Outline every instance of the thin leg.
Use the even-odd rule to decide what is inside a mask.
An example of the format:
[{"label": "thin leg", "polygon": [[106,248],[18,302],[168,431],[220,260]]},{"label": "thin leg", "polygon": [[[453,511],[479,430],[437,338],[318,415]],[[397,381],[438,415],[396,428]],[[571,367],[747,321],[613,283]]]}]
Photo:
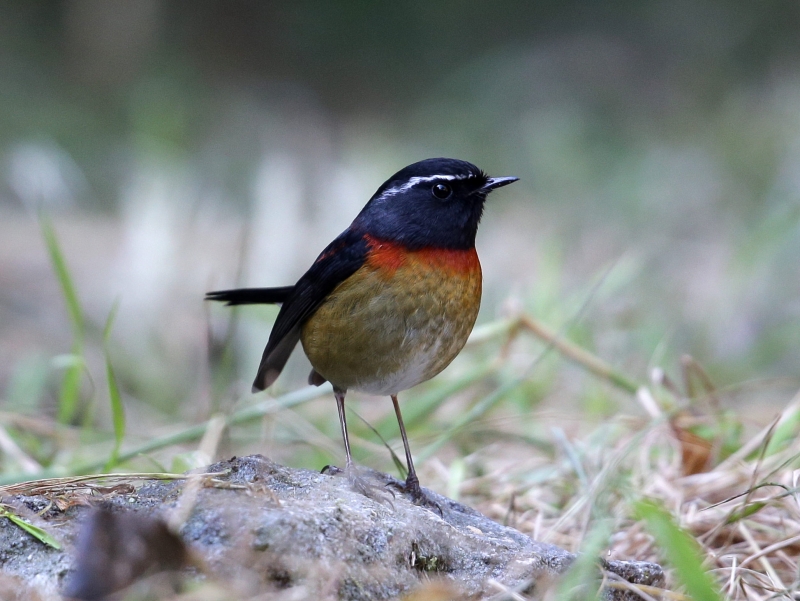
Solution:
[{"label": "thin leg", "polygon": [[344,402],[346,391],[336,388],[335,387],[334,392],[336,400],[339,419],[344,442],[346,457],[346,469],[348,472],[352,471],[353,464],[347,428]]},{"label": "thin leg", "polygon": [[426,493],[422,490],[414,467],[407,436],[399,405],[396,394],[391,396],[403,442],[405,454],[408,467],[408,472],[405,484],[402,486],[402,490],[410,495],[415,504],[434,510],[442,517],[444,517],[442,509],[438,503]]},{"label": "thin leg", "polygon": [[414,467],[406,432],[400,409],[398,400],[396,395],[391,395],[391,397],[399,426],[404,447],[408,471],[406,482],[406,491],[410,493],[413,499],[417,499],[423,496],[417,475]]},{"label": "thin leg", "polygon": [[[352,458],[346,421],[345,408],[344,404],[345,400],[346,390],[334,388],[334,392],[337,404],[338,415],[343,438],[346,456],[345,474],[353,490],[379,502],[387,502],[391,503],[386,497],[386,492],[369,482],[359,475]],[[327,465],[322,471],[327,474],[334,474],[342,471]]]}]

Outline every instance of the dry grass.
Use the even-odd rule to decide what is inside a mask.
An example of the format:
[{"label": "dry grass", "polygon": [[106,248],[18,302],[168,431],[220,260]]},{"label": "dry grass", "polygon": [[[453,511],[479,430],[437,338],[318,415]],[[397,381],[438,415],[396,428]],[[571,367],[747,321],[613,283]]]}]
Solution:
[{"label": "dry grass", "polygon": [[[666,590],[640,589],[635,593],[644,599],[685,599],[694,576],[673,560],[687,549],[676,540],[660,539],[637,509],[643,498],[656,501],[696,544],[700,562],[717,583],[708,587],[706,599],[754,600],[797,597],[800,532],[797,481],[800,470],[800,395],[794,397],[767,427],[744,440],[741,418],[725,409],[719,393],[703,369],[689,357],[682,358],[683,384],[677,387],[661,370],[654,370],[650,384],[636,382],[567,338],[565,331],[577,321],[588,300],[582,302],[562,331],[554,332],[524,314],[485,325],[475,331],[465,355],[468,368],[450,382],[441,379],[424,393],[406,397],[404,413],[412,438],[434,437],[427,447],[413,446],[427,483],[534,537],[592,557],[656,561],[671,570]],[[254,403],[250,397],[199,423],[177,423],[132,443],[123,419],[114,419],[114,437],[88,428],[80,431],[68,417],[76,413],[80,388],[65,386],[88,368],[78,342],[59,396],[59,424],[10,412],[0,415],[0,445],[6,457],[5,483],[55,476],[79,475],[121,465],[127,469],[189,453],[204,466],[211,461],[225,431],[237,443],[227,442],[230,454],[265,448],[264,421],[274,414],[298,439],[277,441],[285,448],[299,442],[314,450],[331,448],[328,436],[338,438],[329,415],[320,417],[302,406],[326,393],[324,389],[305,389]],[[542,380],[549,396],[577,396],[554,366],[556,353],[578,367],[583,376],[639,403],[638,415],[619,415],[591,428],[566,433],[557,419],[549,431],[521,432],[519,425],[547,419],[526,387]],[[52,495],[78,496],[128,484],[78,479],[38,481]],[[54,236],[50,246],[79,343],[84,335],[80,308]],[[627,582],[595,580],[596,571],[589,578],[553,589],[552,598],[588,598],[603,586],[627,588]],[[107,347],[103,345],[111,407],[124,417],[121,399]],[[370,431],[356,422],[352,438],[359,447],[381,452]],[[505,591],[497,582],[497,599],[525,599],[520,591]],[[2,494],[37,491],[30,484],[0,488]],[[392,418],[389,430],[378,422],[377,430],[397,432]],[[576,421],[590,422],[575,407]],[[110,317],[102,340],[107,343]],[[212,360],[211,371],[223,369]],[[211,587],[206,598],[216,598]]]},{"label": "dry grass", "polygon": [[[560,450],[555,464],[546,457],[506,446],[505,453],[496,447],[482,450],[467,459],[470,464],[481,464],[485,475],[463,480],[459,489],[467,501],[498,521],[503,521],[538,539],[575,551],[592,550],[591,532],[608,528],[611,532],[601,550],[607,559],[646,560],[660,563],[669,569],[668,551],[658,544],[644,522],[635,519],[635,502],[642,498],[655,500],[669,511],[678,525],[698,542],[703,555],[703,565],[715,578],[725,599],[752,600],[798,597],[798,557],[800,553],[800,506],[797,485],[800,470],[800,440],[796,435],[796,424],[800,411],[800,393],[791,400],[771,424],[720,461],[719,441],[703,439],[681,425],[706,422],[707,415],[688,419],[681,413],[671,416],[663,413],[645,388],[637,394],[651,414],[651,420],[617,419],[578,441],[554,440]],[[639,591],[642,598],[688,599],[681,591],[681,575],[671,570],[666,591],[651,589]],[[705,450],[707,465],[698,466],[697,454]],[[497,460],[503,456],[516,458],[513,462]]]},{"label": "dry grass", "polygon": [[[529,319],[503,321],[477,331],[473,346],[500,339],[499,359],[504,362],[524,331],[545,340],[544,354],[554,349],[577,365],[626,394],[635,389],[634,397],[644,411],[638,416],[620,415],[582,433],[567,435],[559,425],[535,442],[516,435],[513,423],[534,420],[537,415],[486,417],[501,396],[485,393],[485,385],[468,375],[463,393],[453,398],[430,396],[433,409],[447,409],[453,402],[469,404],[462,415],[475,415],[475,420],[461,429],[453,427],[420,454],[443,448],[425,463],[426,484],[456,496],[490,516],[538,539],[575,551],[608,559],[641,560],[659,562],[669,570],[666,590],[643,586],[635,591],[642,599],[688,599],[685,575],[670,562],[670,542],[658,541],[646,522],[637,518],[637,504],[643,499],[654,500],[670,513],[674,522],[698,544],[704,568],[714,577],[719,590],[710,597],[743,600],[795,598],[800,588],[797,569],[800,552],[800,508],[798,504],[800,394],[787,402],[784,410],[759,432],[743,440],[739,417],[721,409],[720,395],[698,364],[685,357],[682,387],[677,386],[656,369],[651,384],[638,386],[591,355]],[[163,446],[195,447],[204,433],[206,439],[198,444],[205,457],[213,456],[223,429],[240,427],[318,395],[299,390],[283,400],[269,400],[232,414],[228,421],[213,417],[206,426],[190,426],[163,436]],[[49,492],[53,497],[112,492],[136,479],[159,477],[155,474],[129,474],[99,482],[94,476],[45,480],[1,487],[1,494]],[[605,580],[583,581],[569,591],[555,587],[547,598],[559,599],[592,596],[602,586],[627,590],[632,586],[605,574]],[[505,591],[498,582],[497,599],[527,599],[520,591]],[[471,445],[476,451],[460,456],[453,448]],[[199,598],[197,589],[174,598]],[[483,437],[481,445],[468,442],[479,433]],[[448,467],[441,463],[446,456],[456,457]],[[442,590],[432,588],[430,598],[439,598]],[[150,451],[159,447],[152,440],[144,443]],[[200,587],[213,599],[215,588]]]},{"label": "dry grass", "polygon": [[[704,422],[704,416],[679,419],[659,411],[648,419],[621,418],[576,441],[553,439],[558,451],[556,460],[522,445],[498,441],[464,458],[469,472],[484,470],[482,475],[461,479],[456,487],[462,499],[492,517],[534,537],[576,551],[597,552],[591,545],[592,534],[609,528],[601,555],[606,558],[655,561],[669,569],[666,589],[633,586],[606,574],[604,580],[584,583],[582,589],[564,592],[556,587],[546,593],[546,599],[589,598],[602,587],[627,590],[645,600],[661,599],[679,601],[692,599],[681,585],[681,575],[670,569],[666,553],[643,522],[635,518],[634,502],[642,498],[654,499],[668,509],[681,528],[697,541],[704,557],[704,566],[718,583],[721,599],[757,601],[781,598],[795,599],[798,594],[798,557],[800,553],[800,508],[797,490],[800,462],[800,439],[793,435],[800,410],[800,394],[795,396],[769,426],[744,442],[735,452],[720,460],[713,439],[707,447],[709,464],[700,469],[689,461],[687,437],[678,431],[690,421]],[[453,484],[454,471],[433,458],[425,469],[442,488]],[[450,599],[448,586],[436,581],[429,587],[414,593],[409,599]],[[492,599],[527,601],[530,597],[496,583],[497,595]],[[208,585],[205,598],[196,591],[179,595],[173,599],[217,598],[213,585]],[[265,599],[301,598],[297,590],[271,593]],[[643,389],[638,395],[652,412],[658,406]],[[689,467],[697,473],[686,474]]]}]

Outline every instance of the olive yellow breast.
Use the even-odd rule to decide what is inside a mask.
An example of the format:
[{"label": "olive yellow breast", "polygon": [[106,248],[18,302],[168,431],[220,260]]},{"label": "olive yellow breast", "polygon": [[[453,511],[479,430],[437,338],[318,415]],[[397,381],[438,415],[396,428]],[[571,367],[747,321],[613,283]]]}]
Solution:
[{"label": "olive yellow breast", "polygon": [[301,340],[305,352],[315,370],[335,386],[343,390],[352,389],[380,395],[395,394],[431,378],[443,370],[463,348],[476,320],[480,304],[482,274],[476,251],[427,249],[410,252],[398,245],[370,240],[370,252],[363,266],[334,290],[302,327]]}]

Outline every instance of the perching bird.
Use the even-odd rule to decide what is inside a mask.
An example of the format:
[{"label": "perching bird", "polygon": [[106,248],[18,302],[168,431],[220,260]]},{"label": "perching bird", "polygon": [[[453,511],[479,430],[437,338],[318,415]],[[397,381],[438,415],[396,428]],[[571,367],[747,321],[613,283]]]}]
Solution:
[{"label": "perching bird", "polygon": [[426,502],[416,474],[396,394],[436,376],[456,357],[466,342],[476,320],[481,299],[482,273],[475,247],[476,233],[488,192],[518,180],[514,177],[491,178],[467,161],[435,157],[412,164],[390,177],[377,191],[347,229],[328,245],[294,286],[227,290],[207,293],[206,299],[234,304],[282,304],[272,330],[253,385],[254,392],[268,388],[278,377],[299,340],[312,366],[308,382],[317,386],[328,380],[333,385],[346,453],[346,472],[353,486],[366,493],[368,488],[357,478],[350,453],[344,405],[347,390],[391,396],[402,437],[408,468],[404,489],[416,503]]}]

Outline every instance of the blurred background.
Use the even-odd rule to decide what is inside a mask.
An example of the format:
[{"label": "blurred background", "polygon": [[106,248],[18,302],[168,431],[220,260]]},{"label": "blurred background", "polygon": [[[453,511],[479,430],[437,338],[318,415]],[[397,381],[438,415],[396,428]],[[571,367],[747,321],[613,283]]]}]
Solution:
[{"label": "blurred background", "polygon": [[[131,441],[250,402],[246,396],[276,309],[252,307],[235,311],[203,304],[204,291],[235,286],[275,286],[293,283],[387,177],[410,162],[439,155],[468,159],[492,175],[516,175],[522,181],[491,196],[477,242],[486,280],[481,325],[524,312],[580,344],[639,382],[657,365],[678,379],[678,358],[687,352],[703,365],[722,393],[722,402],[762,426],[800,382],[800,6],[795,1],[501,2],[403,1],[28,0],[0,2],[0,401],[3,413],[53,421],[64,393],[63,375],[82,357],[78,408],[61,420],[107,441],[111,429],[101,333],[114,304],[119,304],[106,349],[117,374]],[[428,387],[442,386],[507,351],[504,367],[437,411],[432,423],[448,424],[455,411],[509,378],[527,375],[513,400],[498,409],[492,427],[521,427],[517,414],[550,419],[565,428],[621,412],[642,413],[634,400],[550,353],[540,362],[543,344],[529,338],[504,350],[499,343],[477,344]],[[333,400],[328,398],[228,443],[230,451],[259,450],[302,466],[342,459]],[[85,320],[78,336],[42,234],[42,218],[52,223]],[[34,443],[14,421],[12,437],[42,465],[62,462],[65,442]],[[270,395],[303,387],[309,367],[299,351]],[[389,417],[391,404],[352,394],[353,406],[373,421]],[[466,452],[480,443],[464,438],[459,449]],[[372,464],[387,468],[387,454]],[[414,438],[429,436],[421,425]]]}]

